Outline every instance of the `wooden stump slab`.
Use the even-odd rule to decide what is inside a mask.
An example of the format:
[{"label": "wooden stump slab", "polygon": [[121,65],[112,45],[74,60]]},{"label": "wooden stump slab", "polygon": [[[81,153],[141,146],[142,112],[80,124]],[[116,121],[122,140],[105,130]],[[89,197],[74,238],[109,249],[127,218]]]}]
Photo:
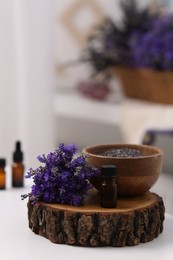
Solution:
[{"label": "wooden stump slab", "polygon": [[117,207],[112,209],[107,209],[99,207],[99,198],[98,193],[95,191],[89,194],[83,206],[77,207],[59,204],[48,204],[40,202],[33,205],[28,201],[28,214],[29,226],[33,232],[42,236],[57,244],[66,244],[70,245],[94,247],[109,246],[117,247],[132,246],[151,241],[159,235],[163,231],[164,213],[164,204],[162,198],[156,194],[149,192],[144,195],[139,197],[118,199]]}]

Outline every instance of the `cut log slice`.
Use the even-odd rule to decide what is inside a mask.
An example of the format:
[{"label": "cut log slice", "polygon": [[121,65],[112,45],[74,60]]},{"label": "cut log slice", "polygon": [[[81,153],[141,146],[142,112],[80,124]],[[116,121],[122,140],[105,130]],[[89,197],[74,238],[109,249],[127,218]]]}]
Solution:
[{"label": "cut log slice", "polygon": [[120,198],[117,203],[117,207],[112,209],[102,208],[99,205],[99,196],[96,191],[92,192],[87,197],[84,205],[79,207],[69,206],[71,205],[53,204],[48,204],[40,202],[32,205],[30,201],[28,203],[28,214],[29,226],[33,232],[42,236],[57,244],[66,244],[70,245],[94,247],[109,246],[115,247],[132,246],[151,241],[159,235],[163,230],[164,214],[165,210],[163,201],[161,197],[154,193],[148,192],[142,196],[131,198]]}]

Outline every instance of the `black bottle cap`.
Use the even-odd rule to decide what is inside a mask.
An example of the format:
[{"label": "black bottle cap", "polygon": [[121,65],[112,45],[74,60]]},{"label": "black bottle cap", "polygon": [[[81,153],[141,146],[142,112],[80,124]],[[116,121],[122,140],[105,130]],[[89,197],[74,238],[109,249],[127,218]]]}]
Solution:
[{"label": "black bottle cap", "polygon": [[13,161],[16,162],[22,162],[23,160],[23,152],[21,150],[21,143],[22,142],[18,141],[17,140],[15,150],[13,154]]},{"label": "black bottle cap", "polygon": [[115,165],[103,165],[101,168],[101,174],[102,178],[115,178],[117,174],[117,169]]},{"label": "black bottle cap", "polygon": [[0,158],[0,168],[4,168],[6,165],[6,160],[4,158]]}]

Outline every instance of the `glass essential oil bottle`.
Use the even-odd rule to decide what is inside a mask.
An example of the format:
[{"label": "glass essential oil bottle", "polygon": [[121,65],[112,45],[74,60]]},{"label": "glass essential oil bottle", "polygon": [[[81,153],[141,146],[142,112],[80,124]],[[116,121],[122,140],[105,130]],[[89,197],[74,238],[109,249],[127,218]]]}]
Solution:
[{"label": "glass essential oil bottle", "polygon": [[115,208],[117,205],[117,190],[116,177],[117,173],[116,170],[116,166],[112,165],[103,165],[101,168],[101,180],[102,178],[100,193],[100,206],[106,208]]},{"label": "glass essential oil bottle", "polygon": [[6,164],[6,160],[4,158],[0,158],[0,190],[5,189],[6,183],[5,184],[6,180],[6,176],[4,175],[6,175],[5,168]]},{"label": "glass essential oil bottle", "polygon": [[13,158],[12,171],[12,187],[23,187],[24,185],[24,173],[23,156],[23,152],[21,150],[21,145],[20,141],[17,141],[16,144],[15,150],[13,154]]}]

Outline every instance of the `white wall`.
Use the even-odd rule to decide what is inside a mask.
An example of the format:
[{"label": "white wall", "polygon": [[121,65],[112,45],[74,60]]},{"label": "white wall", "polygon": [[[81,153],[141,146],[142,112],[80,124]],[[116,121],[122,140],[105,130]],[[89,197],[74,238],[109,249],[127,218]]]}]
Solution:
[{"label": "white wall", "polygon": [[13,144],[17,134],[16,122],[17,118],[17,101],[16,84],[15,61],[14,33],[13,26],[13,11],[10,0],[0,0],[0,15],[1,19],[0,26],[0,123],[0,157],[9,157]]},{"label": "white wall", "polygon": [[34,166],[37,155],[41,153],[46,153],[54,148],[54,135],[53,91],[53,86],[55,82],[54,73],[54,41],[55,15],[54,0],[49,1],[45,0],[0,0],[0,15],[1,19],[0,28],[0,116],[1,123],[0,132],[0,156],[7,158],[9,165],[11,162],[11,154],[14,147],[14,142],[18,139],[22,141],[25,154],[25,160],[27,167]]}]

